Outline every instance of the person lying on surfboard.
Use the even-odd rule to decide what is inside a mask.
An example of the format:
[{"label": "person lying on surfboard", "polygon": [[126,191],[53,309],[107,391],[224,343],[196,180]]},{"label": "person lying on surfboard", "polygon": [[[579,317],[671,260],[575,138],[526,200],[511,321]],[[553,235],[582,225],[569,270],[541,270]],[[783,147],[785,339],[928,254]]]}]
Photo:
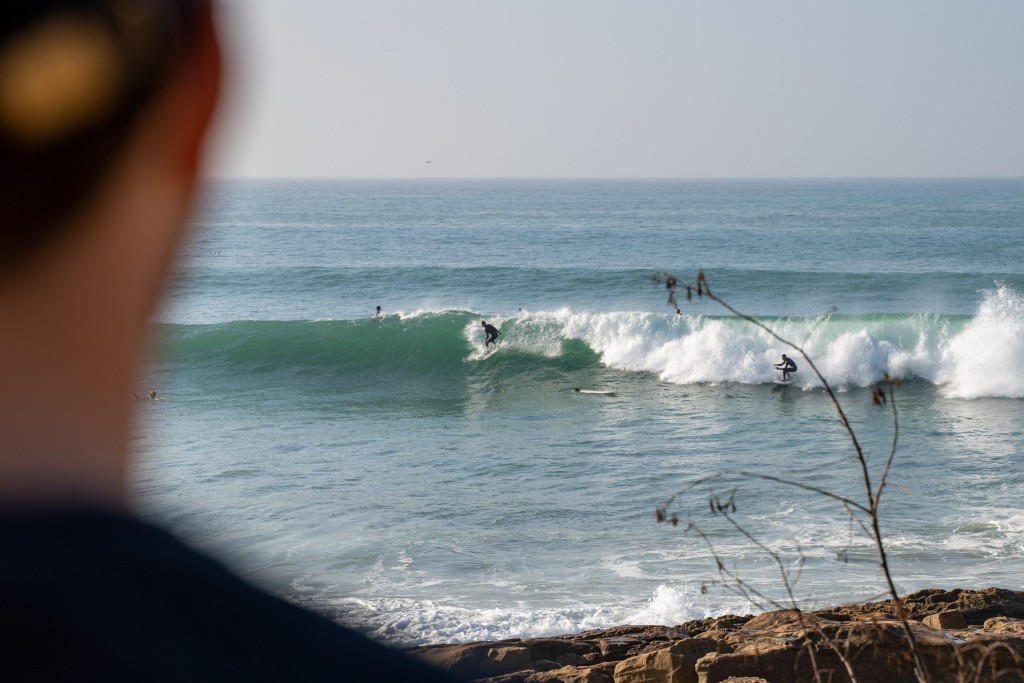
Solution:
[{"label": "person lying on surfboard", "polygon": [[485,331],[486,336],[485,343],[485,348],[491,344],[495,343],[497,337],[499,336],[500,332],[495,326],[489,324],[485,321],[481,321],[481,324]]},{"label": "person lying on surfboard", "polygon": [[786,354],[781,354],[782,362],[774,365],[773,367],[782,371],[782,381],[788,381],[789,377],[789,374],[796,371],[797,367],[794,361],[786,356]]}]

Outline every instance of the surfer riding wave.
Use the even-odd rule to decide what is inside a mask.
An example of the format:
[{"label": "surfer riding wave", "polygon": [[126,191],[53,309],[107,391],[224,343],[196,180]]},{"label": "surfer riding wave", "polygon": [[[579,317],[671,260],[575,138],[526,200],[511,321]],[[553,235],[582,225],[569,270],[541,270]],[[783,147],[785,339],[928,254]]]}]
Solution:
[{"label": "surfer riding wave", "polygon": [[484,329],[486,335],[485,342],[485,349],[490,345],[495,343],[497,337],[499,336],[500,332],[496,327],[487,323],[486,321],[482,320],[481,324]]},{"label": "surfer riding wave", "polygon": [[774,368],[782,371],[782,381],[789,381],[789,375],[797,370],[797,367],[794,361],[785,354],[781,355],[782,360],[780,363],[773,365]]}]

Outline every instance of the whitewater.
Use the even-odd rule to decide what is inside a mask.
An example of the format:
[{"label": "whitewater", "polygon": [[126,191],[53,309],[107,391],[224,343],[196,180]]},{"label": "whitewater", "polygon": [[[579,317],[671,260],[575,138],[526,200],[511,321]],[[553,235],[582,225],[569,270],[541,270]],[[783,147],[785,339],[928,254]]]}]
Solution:
[{"label": "whitewater", "polygon": [[[797,592],[804,607],[875,598],[883,589],[868,539],[856,532],[845,512],[818,496],[741,476],[746,471],[783,475],[855,497],[863,490],[847,439],[817,377],[795,349],[704,298],[672,307],[651,276],[667,270],[685,281],[703,268],[716,294],[804,350],[840,397],[877,477],[892,446],[894,414],[870,399],[883,374],[897,380],[898,449],[881,517],[898,588],[1024,586],[1024,512],[1020,511],[1024,357],[1024,180],[877,181],[243,181],[211,185],[169,299],[155,325],[159,345],[138,395],[156,387],[162,400],[140,403],[134,492],[139,509],[271,590],[383,640],[401,645],[549,635],[628,623],[666,623],[759,607],[721,584],[710,548],[698,536],[655,523],[654,508],[695,480],[708,479],[682,499],[678,513],[704,530],[718,552],[767,595],[783,597],[770,558],[707,512],[709,497],[736,491],[737,516],[763,543],[803,569]],[[771,384],[781,352],[794,357],[800,368],[789,388]],[[483,319],[502,329],[496,353],[481,355]]]}]

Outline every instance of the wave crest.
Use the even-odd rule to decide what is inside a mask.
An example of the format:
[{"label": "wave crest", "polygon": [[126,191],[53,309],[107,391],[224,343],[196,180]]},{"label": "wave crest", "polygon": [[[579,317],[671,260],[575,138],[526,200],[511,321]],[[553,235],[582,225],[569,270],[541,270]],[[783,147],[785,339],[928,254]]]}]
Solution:
[{"label": "wave crest", "polygon": [[[528,373],[543,368],[543,377],[560,377],[595,363],[627,373],[651,373],[673,384],[718,383],[765,384],[779,376],[773,366],[784,352],[793,356],[800,367],[793,380],[808,389],[821,385],[805,361],[769,333],[742,319],[728,316],[696,316],[643,312],[579,312],[567,308],[549,312],[521,312],[504,318],[463,311],[418,312],[375,319],[299,322],[249,321],[207,326],[168,326],[172,359],[184,365],[240,375],[271,373],[275,375],[329,377],[334,381],[362,377],[368,382],[424,382],[450,385],[458,378],[499,363],[505,373]],[[983,292],[976,316],[915,313],[760,318],[774,332],[804,348],[829,383],[838,390],[872,386],[886,373],[897,378],[922,380],[936,384],[947,397],[1024,397],[1024,297],[1007,285]],[[501,328],[497,354],[482,356],[482,316]]]},{"label": "wave crest", "polygon": [[1024,398],[1024,297],[1008,286],[1001,286],[985,293],[977,313],[961,332],[951,339],[942,352],[941,368],[936,377],[937,383],[942,384],[947,394],[957,398],[975,398],[990,396]]}]

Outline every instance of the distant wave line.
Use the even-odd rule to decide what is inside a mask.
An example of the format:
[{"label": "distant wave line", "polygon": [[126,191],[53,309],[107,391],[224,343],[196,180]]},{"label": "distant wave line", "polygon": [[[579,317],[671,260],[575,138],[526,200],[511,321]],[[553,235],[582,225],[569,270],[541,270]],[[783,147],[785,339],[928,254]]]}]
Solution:
[{"label": "distant wave line", "polygon": [[[800,316],[759,318],[784,337],[804,346],[831,383],[840,388],[872,386],[885,371],[896,377],[929,381],[953,397],[974,398],[985,396],[1024,398],[1024,296],[1006,286],[985,293],[976,316],[923,313]],[[429,376],[439,380],[480,370],[466,361],[478,353],[483,341],[480,313],[460,310],[407,312],[357,320],[245,321],[206,325],[160,325],[170,362],[187,367],[243,373],[331,373],[338,376],[381,372],[390,381]],[[680,384],[721,383],[764,384],[775,378],[772,366],[787,349],[760,330],[739,319],[726,316],[699,316],[629,311],[584,312],[567,309],[486,317],[500,327],[499,352],[475,365],[502,364],[512,373],[548,367],[569,371],[595,363],[627,373],[653,373],[664,381]],[[815,387],[811,372],[796,373],[797,386]]]}]

